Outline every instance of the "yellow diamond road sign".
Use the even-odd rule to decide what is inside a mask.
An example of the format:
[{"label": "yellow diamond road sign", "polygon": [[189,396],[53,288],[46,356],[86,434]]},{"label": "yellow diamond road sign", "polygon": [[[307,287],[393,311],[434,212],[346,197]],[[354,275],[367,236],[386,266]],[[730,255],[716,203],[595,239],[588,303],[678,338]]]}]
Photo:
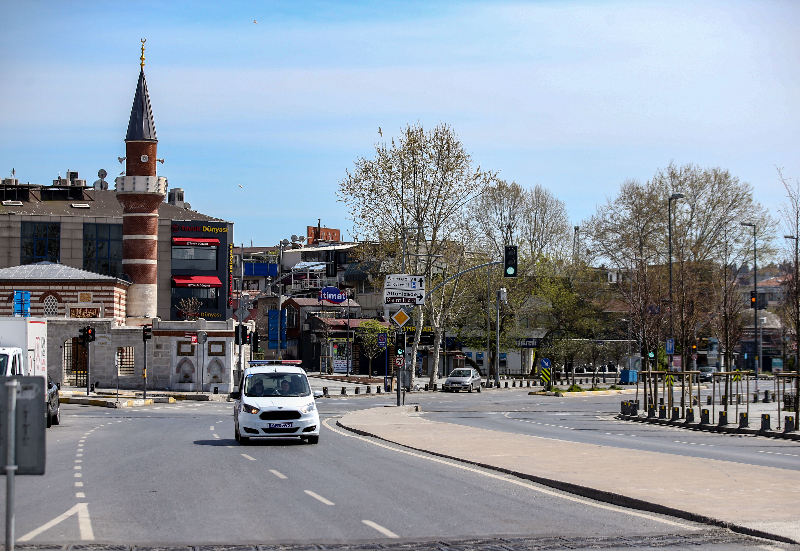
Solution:
[{"label": "yellow diamond road sign", "polygon": [[391,316],[391,318],[399,327],[403,327],[411,318],[402,308],[398,312]]}]

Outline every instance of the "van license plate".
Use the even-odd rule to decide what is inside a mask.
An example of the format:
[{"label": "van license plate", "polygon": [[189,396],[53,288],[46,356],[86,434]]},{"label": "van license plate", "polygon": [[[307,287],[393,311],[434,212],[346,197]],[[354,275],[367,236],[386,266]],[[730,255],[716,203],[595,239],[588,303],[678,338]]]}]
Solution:
[{"label": "van license plate", "polygon": [[290,422],[286,422],[288,423],[269,423],[269,428],[292,428],[293,424]]}]

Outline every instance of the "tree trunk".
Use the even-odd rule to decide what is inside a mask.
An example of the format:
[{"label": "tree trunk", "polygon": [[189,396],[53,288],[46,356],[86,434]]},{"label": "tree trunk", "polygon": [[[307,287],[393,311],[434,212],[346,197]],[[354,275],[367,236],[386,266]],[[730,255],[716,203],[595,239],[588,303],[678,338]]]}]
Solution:
[{"label": "tree trunk", "polygon": [[410,366],[410,385],[413,386],[417,367],[417,353],[423,326],[424,318],[424,311],[422,307],[418,305],[417,309],[418,313],[418,319],[416,322],[416,328],[412,350]]},{"label": "tree trunk", "polygon": [[430,369],[429,378],[429,384],[432,386],[436,382],[436,378],[438,373],[438,369],[440,354],[440,345],[442,334],[442,329],[437,327],[434,331],[434,337],[433,364]]}]

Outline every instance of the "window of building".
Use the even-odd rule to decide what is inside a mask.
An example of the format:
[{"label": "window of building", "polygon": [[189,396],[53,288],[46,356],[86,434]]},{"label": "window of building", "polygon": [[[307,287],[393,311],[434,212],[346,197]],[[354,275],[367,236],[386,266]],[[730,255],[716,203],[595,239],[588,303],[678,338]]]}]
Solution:
[{"label": "window of building", "polygon": [[179,287],[173,287],[171,290],[171,301],[172,307],[180,310],[180,301],[184,299],[197,298],[200,303],[201,310],[217,310],[219,307],[220,288],[201,288]]},{"label": "window of building", "polygon": [[44,299],[43,305],[44,309],[44,317],[54,317],[58,315],[58,301],[52,294]]},{"label": "window of building", "polygon": [[116,363],[119,376],[134,376],[134,347],[130,346],[126,347],[118,347],[116,354]]},{"label": "window of building", "polygon": [[299,317],[298,311],[294,308],[290,306],[286,309],[287,311],[287,328],[295,329],[298,327]]},{"label": "window of building", "polygon": [[179,270],[217,271],[217,247],[172,246],[172,269]]},{"label": "window of building", "polygon": [[60,262],[60,223],[56,222],[35,222],[23,221],[21,224],[21,244],[20,263],[24,265],[45,261],[56,262]]},{"label": "window of building", "polygon": [[84,227],[83,252],[83,266],[84,270],[113,277],[121,277],[123,273],[122,266],[122,224],[103,224],[85,223]]}]

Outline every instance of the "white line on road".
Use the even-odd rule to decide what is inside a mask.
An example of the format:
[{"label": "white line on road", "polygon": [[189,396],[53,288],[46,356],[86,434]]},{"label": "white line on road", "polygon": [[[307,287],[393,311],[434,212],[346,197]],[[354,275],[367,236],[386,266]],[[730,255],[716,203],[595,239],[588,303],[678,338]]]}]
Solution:
[{"label": "white line on road", "polygon": [[17,541],[22,542],[28,541],[45,531],[49,529],[77,513],[81,540],[95,540],[88,511],[88,505],[85,503],[78,503],[69,510],[51,521],[32,531],[19,538]]},{"label": "white line on road", "polygon": [[85,498],[85,494],[82,492],[77,492],[76,494],[76,498]]},{"label": "white line on road", "polygon": [[[520,486],[545,494],[590,506],[616,512],[621,512],[629,515],[660,522],[674,526],[679,526],[689,530],[697,530],[702,529],[689,524],[677,522],[615,506],[600,503],[535,486],[530,483],[470,467],[465,465],[417,453],[381,443],[368,438],[349,433],[333,427],[329,423],[328,419],[322,422],[331,431],[341,435],[357,439],[389,450],[472,472]],[[561,441],[555,439],[534,437],[549,440]]]},{"label": "white line on road", "polygon": [[369,520],[361,520],[364,524],[380,532],[384,535],[390,538],[398,538],[399,536],[386,528],[381,526],[374,522]]},{"label": "white line on road", "polygon": [[335,505],[334,503],[319,495],[309,490],[305,490],[305,493],[314,498],[327,505],[331,506]]},{"label": "white line on road", "polygon": [[78,481],[74,483],[75,487],[83,487],[83,482]]},{"label": "white line on road", "polygon": [[247,459],[252,461],[256,461],[256,459],[246,454],[240,454]]},{"label": "white line on road", "polygon": [[218,435],[215,433],[213,433],[213,437],[217,439],[221,438],[218,436],[220,435]]},{"label": "white line on road", "polygon": [[280,479],[287,479],[288,477],[279,472],[279,471],[270,469],[270,472]]},{"label": "white line on road", "polygon": [[764,453],[778,455],[789,456],[796,457],[800,457],[800,455],[794,454],[789,454],[777,452],[773,452],[761,450],[757,451],[760,453]]},{"label": "white line on road", "polygon": [[212,430],[215,430],[215,426],[211,426],[210,429],[210,430],[214,431]]}]

